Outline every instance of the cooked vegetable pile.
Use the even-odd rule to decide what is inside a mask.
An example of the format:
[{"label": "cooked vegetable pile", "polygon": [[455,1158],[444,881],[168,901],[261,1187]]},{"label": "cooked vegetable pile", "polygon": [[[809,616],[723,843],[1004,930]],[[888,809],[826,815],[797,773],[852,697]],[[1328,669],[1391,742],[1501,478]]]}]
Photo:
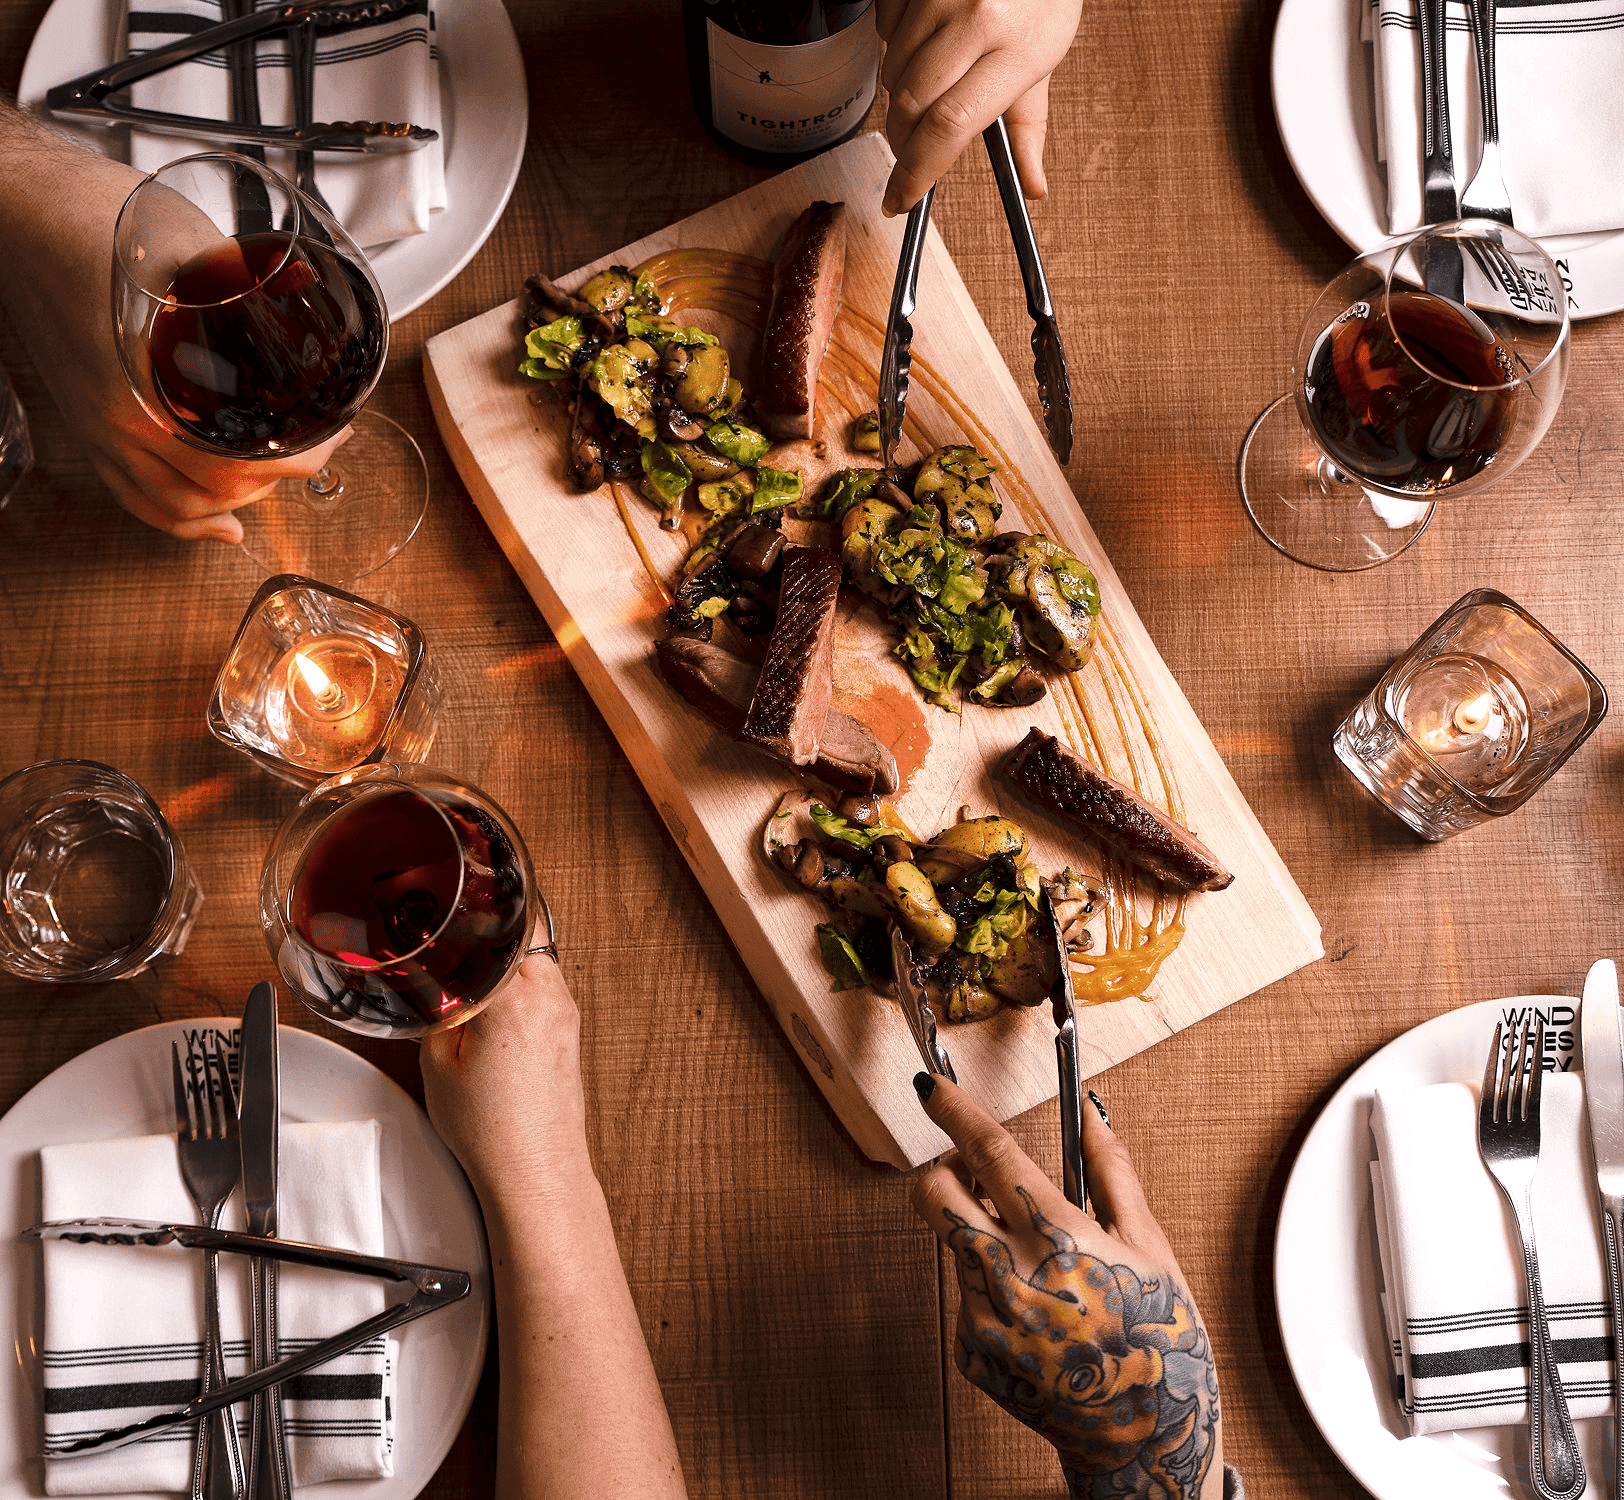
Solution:
[{"label": "cooked vegetable pile", "polygon": [[[834,919],[817,927],[820,953],[837,990],[886,983],[894,978],[888,929],[896,923],[925,968],[925,982],[942,1015],[951,1022],[986,1019],[1006,1005],[1031,1006],[1046,1000],[1056,977],[1054,950],[1036,918],[1044,883],[1029,858],[1026,832],[1012,820],[996,816],[964,819],[920,844],[904,829],[887,823],[883,806],[872,798],[847,796],[833,810],[807,793],[787,793],[768,823],[763,848],[772,862],[835,909]],[[1067,872],[1047,884],[1069,944],[1079,951],[1090,944],[1086,924],[1100,896]]]},{"label": "cooked vegetable pile", "polygon": [[733,376],[729,352],[710,334],[667,317],[653,281],[616,265],[591,278],[576,296],[562,292],[541,276],[526,284],[527,334],[521,372],[544,382],[568,382],[574,403],[570,449],[573,479],[582,490],[594,490],[608,478],[638,478],[642,494],[661,511],[663,525],[676,527],[683,498],[693,488],[701,505],[718,516],[761,513],[791,504],[801,498],[800,474],[759,466],[771,443],[750,418],[741,383]]},{"label": "cooked vegetable pile", "polygon": [[[1062,670],[1080,670],[1093,652],[1101,604],[1093,572],[1066,550],[1040,534],[995,531],[1002,508],[991,487],[993,469],[985,457],[969,446],[952,445],[930,452],[913,471],[910,494],[903,474],[849,468],[833,478],[818,502],[818,514],[839,524],[847,579],[879,601],[903,633],[896,652],[927,697],[936,705],[953,710],[955,689],[975,702],[998,706],[1029,706],[1047,690],[1031,659],[1034,652]],[[863,438],[865,419],[859,419],[857,441]]]}]

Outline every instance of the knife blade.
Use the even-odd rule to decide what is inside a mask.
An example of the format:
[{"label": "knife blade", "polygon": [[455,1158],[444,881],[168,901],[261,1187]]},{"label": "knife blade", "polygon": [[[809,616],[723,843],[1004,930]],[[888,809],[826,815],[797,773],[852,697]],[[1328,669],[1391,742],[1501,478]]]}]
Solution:
[{"label": "knife blade", "polygon": [[983,134],[1022,276],[1028,311],[1034,325],[1031,337],[1036,381],[1049,444],[1061,464],[1068,463],[1073,443],[1073,410],[1065,353],[1037,242],[1015,167],[1004,119],[1000,116]]},{"label": "knife blade", "polygon": [[[1592,965],[1586,977],[1581,1004],[1583,1076],[1604,1232],[1613,1342],[1615,1401],[1624,1400],[1624,1271],[1621,1267],[1621,1234],[1624,1230],[1624,1048],[1621,1044],[1618,982],[1615,962],[1607,958]],[[1615,1422],[1617,1494],[1624,1498],[1624,1424]]]},{"label": "knife blade", "polygon": [[1068,1201],[1084,1209],[1088,1206],[1089,1189],[1082,1145],[1082,1081],[1076,1041],[1076,1010],[1070,960],[1064,935],[1049,893],[1045,890],[1040,901],[1040,917],[1045,922],[1058,968],[1050,993],[1052,1012],[1057,1029],[1056,1042],[1062,1139],[1062,1173],[1064,1194]]},{"label": "knife blade", "polygon": [[[1423,80],[1423,158],[1424,174],[1423,215],[1425,224],[1432,225],[1459,220],[1460,208],[1450,133],[1444,0],[1418,0]],[[1426,291],[1459,303],[1464,301],[1464,269],[1458,249],[1448,243],[1432,247],[1421,269]]]},{"label": "knife blade", "polygon": [[941,1076],[956,1084],[957,1080],[950,1058],[938,1039],[936,1018],[925,986],[918,972],[920,966],[912,948],[895,922],[890,925],[891,950],[895,985],[905,1018],[929,1073]]},{"label": "knife blade", "polygon": [[[264,981],[253,988],[243,1013],[239,1121],[247,1230],[250,1234],[275,1237],[277,1229],[279,1113],[279,1055],[275,988]],[[287,1500],[290,1490],[280,1397],[275,1386],[254,1397],[249,1470],[249,1494],[274,1500]],[[256,1257],[251,1261],[252,1308],[251,1368],[257,1371],[278,1361],[276,1262]]]},{"label": "knife blade", "polygon": [[901,436],[911,369],[911,349],[914,333],[910,319],[916,308],[917,281],[935,190],[934,184],[907,215],[883,345],[877,402],[883,467],[890,470]]}]

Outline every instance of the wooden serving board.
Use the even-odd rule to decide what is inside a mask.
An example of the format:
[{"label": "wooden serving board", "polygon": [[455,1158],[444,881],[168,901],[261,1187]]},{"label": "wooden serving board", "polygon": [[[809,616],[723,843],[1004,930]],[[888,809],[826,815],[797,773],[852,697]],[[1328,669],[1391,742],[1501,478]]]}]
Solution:
[{"label": "wooden serving board", "polygon": [[[1111,973],[1143,994],[1086,1009],[1079,1026],[1083,1073],[1088,1077],[1320,957],[1319,925],[1143,629],[934,230],[924,254],[903,458],[945,442],[974,442],[997,463],[1003,528],[1046,532],[1089,563],[1100,579],[1104,626],[1095,658],[1031,709],[967,708],[958,716],[925,705],[888,648],[890,631],[866,605],[843,606],[836,655],[836,704],[866,720],[892,748],[907,779],[896,806],[916,836],[929,837],[959,811],[1008,813],[1028,830],[1041,869],[1086,871],[1107,894],[1114,930],[1099,933],[1100,967],[1078,973],[1085,995]],[[763,860],[761,830],[795,773],[725,736],[663,684],[653,659],[666,604],[660,581],[676,577],[689,539],[660,529],[656,512],[632,493],[579,495],[566,478],[567,408],[517,371],[524,325],[515,301],[429,340],[424,372],[439,427],[463,480],[627,754],[794,1046],[863,1151],[900,1167],[930,1159],[948,1144],[920,1112],[909,1082],[921,1063],[896,1002],[866,990],[832,993],[813,935],[824,909]],[[847,201],[849,234],[843,309],[818,396],[818,434],[829,450],[812,468],[837,466],[849,417],[869,407],[903,224],[877,212],[892,157],[880,136],[867,135],[561,279],[572,288],[606,264],[638,265],[663,252],[717,250],[727,284],[706,283],[699,256],[669,262],[676,313],[721,335],[747,383],[766,282],[762,266],[790,222],[812,198]],[[1029,806],[992,776],[994,765],[1034,724],[1059,735],[1193,828],[1236,874],[1230,889],[1177,902]],[[942,1030],[960,1080],[999,1118],[1009,1119],[1057,1093],[1052,1020],[1047,1006]],[[1153,943],[1171,950],[1147,988],[1145,956]]]}]

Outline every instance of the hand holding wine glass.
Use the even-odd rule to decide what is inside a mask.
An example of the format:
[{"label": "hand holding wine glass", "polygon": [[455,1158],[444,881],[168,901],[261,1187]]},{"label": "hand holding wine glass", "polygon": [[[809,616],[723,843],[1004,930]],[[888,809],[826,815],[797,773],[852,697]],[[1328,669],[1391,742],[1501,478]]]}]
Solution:
[{"label": "hand holding wine glass", "polygon": [[1410,241],[1362,255],[1335,278],[1310,308],[1299,333],[1288,389],[1257,418],[1240,451],[1240,483],[1247,511],[1266,540],[1293,560],[1328,571],[1356,571],[1386,562],[1414,543],[1431,519],[1434,498],[1472,495],[1504,477],[1533,451],[1551,424],[1565,385],[1569,351],[1568,305],[1560,272],[1536,243],[1500,222],[1470,220],[1431,227]]},{"label": "hand holding wine glass", "polygon": [[134,398],[117,357],[108,301],[108,249],[120,208],[143,177],[134,169],[76,146],[47,131],[0,98],[0,152],[7,169],[0,177],[0,298],[67,424],[69,432],[120,505],[144,522],[184,540],[240,541],[242,527],[231,511],[258,498],[283,477],[303,478],[321,468],[338,439],[278,460],[248,464],[188,446],[155,424]]},{"label": "hand holding wine glass", "polygon": [[[268,465],[347,441],[343,460],[273,488],[244,518],[244,547],[263,567],[341,582],[353,581],[391,558],[413,536],[426,504],[426,471],[414,441],[393,423],[359,411],[382,375],[390,328],[380,288],[364,256],[330,213],[266,166],[231,152],[213,152],[178,159],[146,177],[125,202],[115,229],[112,298],[116,346],[129,386],[149,416],[184,445],[220,457]],[[242,182],[255,176],[270,204],[269,229],[247,218]]]}]

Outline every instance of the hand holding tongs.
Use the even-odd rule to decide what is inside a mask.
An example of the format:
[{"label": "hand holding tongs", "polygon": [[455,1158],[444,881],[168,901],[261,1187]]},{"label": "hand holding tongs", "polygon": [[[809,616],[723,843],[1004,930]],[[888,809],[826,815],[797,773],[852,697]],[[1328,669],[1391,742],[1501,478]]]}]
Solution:
[{"label": "hand holding tongs", "polygon": [[136,1423],[52,1449],[52,1458],[84,1455],[122,1446],[158,1429],[195,1420],[262,1392],[388,1331],[467,1297],[472,1281],[465,1272],[278,1239],[193,1226],[117,1220],[83,1219],[42,1223],[23,1231],[26,1237],[114,1245],[178,1245],[185,1248],[243,1253],[289,1263],[369,1276],[412,1286],[412,1297],[306,1349],[201,1394],[183,1406],[155,1414]]},{"label": "hand holding tongs", "polygon": [[1059,1072],[1059,1097],[1061,1113],[1063,1190],[1068,1201],[1082,1208],[1088,1208],[1089,1190],[1082,1144],[1082,1082],[1076,1041],[1075,1006],[1069,951],[1049,894],[1045,891],[1041,898],[1039,915],[1051,934],[1058,970],[1050,994],[1054,1019],[1057,1026],[1056,1047]]},{"label": "hand holding tongs", "polygon": [[317,122],[302,127],[241,124],[139,108],[110,100],[109,96],[166,69],[238,42],[311,23],[319,28],[386,16],[405,7],[409,0],[288,0],[231,20],[53,87],[46,95],[46,107],[55,113],[106,125],[134,124],[150,132],[310,150],[337,151],[399,151],[416,149],[438,138],[438,132],[411,123],[367,121]]},{"label": "hand holding tongs", "polygon": [[[1073,438],[1073,411],[1064,348],[1031,222],[1021,193],[1003,119],[999,117],[983,134],[1019,262],[1034,330],[1031,341],[1035,359],[1034,368],[1049,444],[1062,465],[1069,460]],[[908,214],[888,318],[880,370],[878,406],[882,464],[890,470],[901,435],[911,367],[912,317],[916,307],[917,280],[935,189],[934,184]]]}]

